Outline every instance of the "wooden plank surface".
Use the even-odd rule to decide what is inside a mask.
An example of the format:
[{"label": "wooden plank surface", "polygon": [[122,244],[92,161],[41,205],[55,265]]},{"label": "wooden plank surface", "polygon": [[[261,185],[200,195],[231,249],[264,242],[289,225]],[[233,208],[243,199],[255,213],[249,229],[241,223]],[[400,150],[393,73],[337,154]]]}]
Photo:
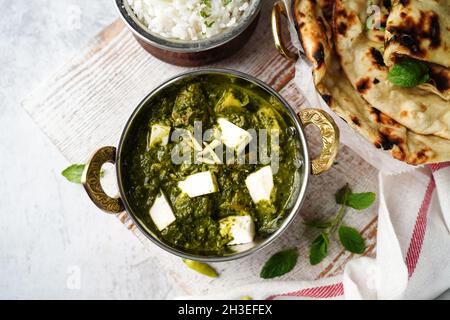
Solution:
[{"label": "wooden plank surface", "polygon": [[[96,148],[107,145],[116,145],[125,122],[137,104],[156,86],[172,76],[190,69],[170,65],[153,58],[138,45],[121,21],[116,21],[95,38],[91,45],[68,63],[22,104],[29,114],[67,159],[72,162],[84,162]],[[258,253],[237,262],[229,262],[216,265],[221,274],[220,280],[210,280],[196,275],[184,268],[179,259],[163,251],[138,234],[149,249],[149,258],[159,260],[163,272],[188,294],[204,294],[259,281],[258,277],[261,266],[271,254],[283,248],[297,246],[300,252],[299,262],[294,271],[280,279],[289,280],[310,280],[340,274],[347,261],[353,257],[333,241],[329,249],[330,254],[321,265],[311,267],[308,261],[308,248],[316,233],[305,229],[302,220],[329,216],[335,213],[334,192],[348,182],[356,191],[377,191],[377,171],[348,148],[342,145],[335,165],[330,171],[320,176],[312,177],[301,212],[287,231],[272,245]],[[279,91],[296,110],[300,110],[304,101],[293,80],[295,73],[294,64],[279,56],[273,45],[270,27],[270,10],[272,1],[267,0],[256,32],[244,48],[234,56],[211,66],[231,68],[251,74],[266,82]],[[346,222],[362,231],[368,245],[365,255],[371,256],[375,255],[376,237],[376,208],[372,208],[363,214],[348,213]],[[318,154],[322,142],[316,130],[307,127],[307,134],[312,154]],[[136,231],[123,213],[119,218],[131,229]]]}]

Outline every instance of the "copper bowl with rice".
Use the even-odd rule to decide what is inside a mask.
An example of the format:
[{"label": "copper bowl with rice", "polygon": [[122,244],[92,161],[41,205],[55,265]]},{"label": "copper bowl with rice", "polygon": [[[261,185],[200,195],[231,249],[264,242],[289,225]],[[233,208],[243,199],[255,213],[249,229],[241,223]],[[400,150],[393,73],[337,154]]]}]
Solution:
[{"label": "copper bowl with rice", "polygon": [[[174,25],[173,29],[178,33],[167,34],[167,32],[155,32],[149,25],[156,25],[155,29],[162,28],[161,25],[172,23],[163,19],[168,16],[163,17],[160,26],[157,22],[153,24],[147,8],[142,7],[145,2],[138,0],[116,0],[116,4],[121,17],[136,39],[144,49],[157,58],[168,63],[181,66],[199,66],[211,63],[228,57],[239,51],[248,41],[255,30],[258,22],[262,5],[262,0],[255,0],[243,1],[246,5],[244,10],[240,8],[241,14],[238,19],[228,22],[228,27],[214,20],[213,10],[217,10],[218,3],[212,3],[210,8],[206,5],[211,1],[200,1],[201,9],[197,14],[191,14],[190,20],[195,19],[197,32],[192,32],[186,37],[184,33],[189,31],[190,27],[185,25]],[[226,6],[230,5],[234,2],[219,2]],[[222,28],[220,32],[213,32],[215,28]],[[200,26],[199,21],[205,24]],[[235,7],[233,14],[237,13]],[[211,32],[211,36],[205,34]]]}]

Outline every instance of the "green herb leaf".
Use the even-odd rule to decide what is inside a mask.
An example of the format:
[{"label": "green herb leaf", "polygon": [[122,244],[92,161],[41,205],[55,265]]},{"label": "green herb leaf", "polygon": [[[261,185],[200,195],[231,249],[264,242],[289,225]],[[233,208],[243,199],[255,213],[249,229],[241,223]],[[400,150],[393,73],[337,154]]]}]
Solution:
[{"label": "green herb leaf", "polygon": [[339,204],[345,204],[347,201],[348,197],[352,192],[351,188],[350,188],[349,184],[347,184],[339,190],[337,192],[335,195],[336,202]]},{"label": "green herb leaf", "polygon": [[265,264],[262,269],[260,273],[260,277],[264,279],[268,279],[281,276],[291,271],[295,266],[297,262],[298,256],[298,252],[297,248],[287,249],[288,250],[281,251],[273,255]]},{"label": "green herb leaf", "polygon": [[369,208],[374,202],[376,198],[376,197],[375,193],[371,192],[367,192],[365,193],[353,193],[348,197],[346,205],[353,208],[357,210],[363,210]]},{"label": "green herb leaf", "polygon": [[339,229],[338,234],[339,232],[339,238],[342,244],[346,249],[347,250],[353,253],[360,254],[364,253],[365,247],[365,241],[357,230],[353,228],[344,226],[341,226]]},{"label": "green herb leaf", "polygon": [[321,233],[313,242],[310,249],[310,255],[309,257],[311,266],[312,265],[316,265],[320,263],[327,256],[328,252],[329,237],[327,233]]},{"label": "green herb leaf", "polygon": [[81,184],[81,177],[84,170],[85,166],[84,164],[75,164],[70,166],[63,171],[62,170],[62,175],[69,181],[73,183]]},{"label": "green herb leaf", "polygon": [[210,21],[212,22],[205,21],[204,23],[208,29],[209,28],[212,27],[214,25],[215,21]]},{"label": "green herb leaf", "polygon": [[201,17],[206,19],[207,18],[211,16],[211,15],[206,12],[205,10],[201,10],[200,13],[200,15]]},{"label": "green herb leaf", "polygon": [[345,186],[336,193],[335,197],[338,204],[343,204],[357,210],[362,210],[366,209],[371,206],[374,202],[376,198],[376,194],[372,192],[360,193],[353,193],[348,185]]},{"label": "green herb leaf", "polygon": [[209,277],[216,278],[219,276],[215,269],[214,269],[209,265],[205,263],[186,259],[182,259],[183,262],[191,269],[199,273]]},{"label": "green herb leaf", "polygon": [[226,6],[232,2],[232,0],[224,0],[222,1],[224,6]]},{"label": "green herb leaf", "polygon": [[202,2],[206,7],[210,8],[212,7],[211,2],[211,0],[201,0],[201,4]]},{"label": "green herb leaf", "polygon": [[395,64],[391,69],[388,74],[388,79],[392,84],[403,87],[414,87],[429,80],[429,69],[426,63],[417,60],[405,59]]},{"label": "green herb leaf", "polygon": [[335,221],[330,220],[326,220],[324,221],[316,221],[306,222],[304,223],[306,226],[318,229],[327,229],[333,226],[333,222]]}]

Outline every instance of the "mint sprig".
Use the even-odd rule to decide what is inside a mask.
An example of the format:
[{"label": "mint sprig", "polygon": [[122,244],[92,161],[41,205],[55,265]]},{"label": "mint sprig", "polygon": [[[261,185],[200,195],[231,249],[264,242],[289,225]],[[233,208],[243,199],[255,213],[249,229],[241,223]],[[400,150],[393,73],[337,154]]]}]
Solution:
[{"label": "mint sprig", "polygon": [[338,191],[335,196],[336,202],[339,204],[344,204],[349,207],[353,208],[357,210],[362,210],[366,209],[372,205],[375,200],[376,196],[374,192],[358,193],[353,193],[350,188],[348,184]]},{"label": "mint sprig", "polygon": [[330,220],[306,222],[306,225],[315,229],[320,230],[320,234],[312,243],[310,247],[310,261],[311,265],[315,265],[323,261],[323,260],[327,255],[330,235],[338,233],[340,241],[344,248],[352,253],[361,254],[365,251],[365,243],[360,233],[356,229],[346,226],[342,226],[342,222],[346,213],[346,209],[349,207],[358,210],[363,210],[368,208],[374,203],[376,196],[374,192],[354,193],[348,184],[337,191],[335,195],[336,204],[340,204],[340,207],[334,218]]},{"label": "mint sprig", "polygon": [[297,262],[298,258],[298,250],[295,248],[285,250],[281,251],[273,255],[265,264],[262,269],[260,273],[260,277],[264,279],[269,279],[281,276],[291,271],[295,266]]}]

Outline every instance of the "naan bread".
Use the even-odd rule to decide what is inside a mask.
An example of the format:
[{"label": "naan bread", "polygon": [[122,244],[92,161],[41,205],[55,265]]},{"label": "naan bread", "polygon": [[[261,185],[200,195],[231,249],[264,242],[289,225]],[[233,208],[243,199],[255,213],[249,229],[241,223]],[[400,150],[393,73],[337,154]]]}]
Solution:
[{"label": "naan bread", "polygon": [[318,91],[320,92],[331,109],[347,122],[352,128],[358,132],[369,141],[377,148],[389,151],[394,158],[415,165],[430,163],[442,162],[450,160],[450,140],[431,135],[424,135],[418,134],[408,129],[391,118],[368,104],[352,86],[339,64],[337,63],[331,65],[322,81],[317,87]]},{"label": "naan bread", "polygon": [[450,0],[393,0],[392,6],[386,26],[386,46],[384,56],[387,65],[392,65],[398,56],[404,55],[416,59],[434,63],[449,68],[450,66]]},{"label": "naan bread", "polygon": [[430,82],[418,87],[438,95],[445,100],[450,101],[450,0],[394,0],[386,25],[385,39],[386,43],[384,54],[384,60],[387,66],[392,66],[398,58],[407,57],[424,61],[430,64]]},{"label": "naan bread", "polygon": [[[340,65],[331,41],[332,33],[330,26],[330,16],[325,13],[330,11],[330,1],[323,2],[311,0],[296,0],[293,7],[300,39],[302,43],[307,57],[316,67],[313,71],[316,83],[316,88],[333,111],[341,117],[353,128],[377,147],[389,151],[394,158],[414,165],[447,161],[450,160],[450,140],[436,136],[418,134],[397,122],[368,103],[351,84]],[[318,68],[314,58],[314,51],[319,45],[323,45],[324,61],[328,62]],[[381,35],[376,30],[368,32],[374,42],[377,42],[377,37]],[[311,30],[321,30],[324,32],[311,32]],[[314,8],[314,10],[307,10],[307,8]],[[307,23],[312,25],[306,27]],[[382,38],[379,43],[383,43]]]},{"label": "naan bread", "polygon": [[430,81],[419,85],[418,88],[422,89],[426,91],[431,92],[439,96],[446,101],[450,101],[450,68],[443,67],[439,65],[429,64],[430,71],[429,76],[430,74]]},{"label": "naan bread", "polygon": [[297,27],[298,32],[303,35],[300,39],[303,48],[308,59],[313,65],[315,71],[313,76],[315,84],[319,84],[326,72],[327,66],[329,63],[330,51],[332,39],[332,34],[330,26],[326,21],[331,18],[333,4],[333,0],[306,1],[300,0],[295,0],[293,9],[295,20],[298,22]]},{"label": "naan bread", "polygon": [[405,88],[393,85],[387,79],[389,70],[384,61],[380,44],[369,39],[365,31],[367,0],[336,0],[333,18],[334,44],[342,66],[352,85],[363,97],[371,105],[414,132],[426,135],[434,135],[445,138],[450,140],[450,103],[438,96],[418,88]]}]

